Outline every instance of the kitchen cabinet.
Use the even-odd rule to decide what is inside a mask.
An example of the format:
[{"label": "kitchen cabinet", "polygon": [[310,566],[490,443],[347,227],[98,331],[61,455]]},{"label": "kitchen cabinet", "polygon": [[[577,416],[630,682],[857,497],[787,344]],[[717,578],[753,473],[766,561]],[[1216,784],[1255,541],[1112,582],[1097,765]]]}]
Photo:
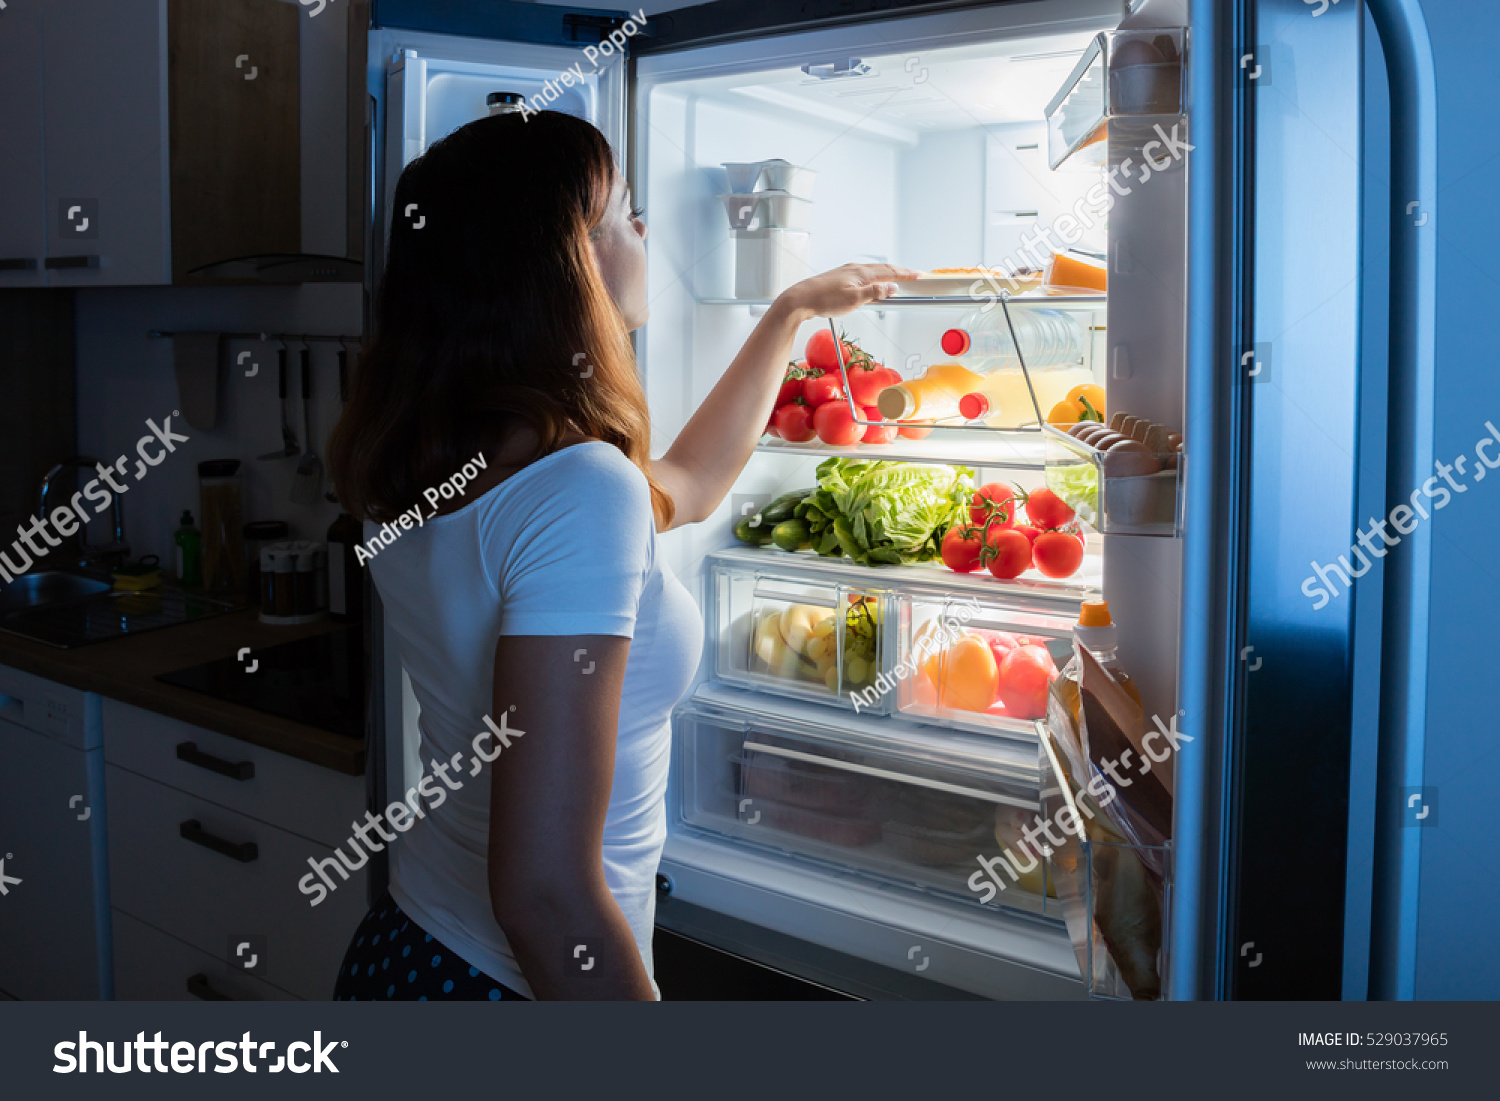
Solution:
[{"label": "kitchen cabinet", "polygon": [[314,907],[297,885],[309,872],[308,858],[324,860],[346,839],[365,807],[364,779],[339,773],[112,700],[103,701],[105,778],[111,797],[109,820],[111,900],[119,933],[114,944],[116,995],[120,999],[198,998],[329,998],[348,940],[367,908],[365,869],[353,872]]},{"label": "kitchen cabinet", "polygon": [[203,281],[188,274],[195,268],[252,254],[291,254],[300,250],[298,9],[274,0],[224,0],[209,7],[175,0],[48,0],[0,9],[0,97],[8,111],[0,151],[7,168],[0,185],[0,287],[145,285]]},{"label": "kitchen cabinet", "polygon": [[99,698],[5,666],[0,671],[0,870],[0,990],[19,999],[91,1000],[111,997],[110,942]]}]

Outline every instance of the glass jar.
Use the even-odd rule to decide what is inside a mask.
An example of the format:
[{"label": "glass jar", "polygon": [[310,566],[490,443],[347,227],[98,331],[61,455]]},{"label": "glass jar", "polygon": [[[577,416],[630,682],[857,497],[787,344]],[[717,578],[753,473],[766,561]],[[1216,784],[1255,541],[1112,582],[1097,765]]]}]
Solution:
[{"label": "glass jar", "polygon": [[499,91],[489,93],[486,98],[486,105],[490,116],[515,113],[521,112],[525,98],[520,93]]},{"label": "glass jar", "polygon": [[289,526],[285,520],[266,520],[246,523],[242,530],[246,554],[246,595],[249,602],[254,604],[261,602],[262,590],[260,572],[261,553],[268,544],[286,540],[289,536]]},{"label": "glass jar", "polygon": [[219,594],[236,593],[243,590],[245,561],[243,545],[242,484],[239,459],[202,461],[198,465],[200,489],[200,517],[202,529],[202,571],[204,591]]}]

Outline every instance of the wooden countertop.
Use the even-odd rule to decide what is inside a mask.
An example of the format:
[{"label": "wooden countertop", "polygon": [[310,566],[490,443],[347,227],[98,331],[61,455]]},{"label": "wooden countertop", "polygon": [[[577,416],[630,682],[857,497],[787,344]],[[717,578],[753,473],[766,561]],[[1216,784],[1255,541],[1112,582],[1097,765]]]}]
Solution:
[{"label": "wooden countertop", "polygon": [[351,775],[363,775],[365,762],[365,739],[353,739],[154,680],[155,676],[235,655],[242,646],[259,649],[336,630],[344,625],[330,621],[291,627],[261,625],[254,607],[218,616],[63,650],[7,633],[0,633],[0,663],[67,686],[107,697]]}]

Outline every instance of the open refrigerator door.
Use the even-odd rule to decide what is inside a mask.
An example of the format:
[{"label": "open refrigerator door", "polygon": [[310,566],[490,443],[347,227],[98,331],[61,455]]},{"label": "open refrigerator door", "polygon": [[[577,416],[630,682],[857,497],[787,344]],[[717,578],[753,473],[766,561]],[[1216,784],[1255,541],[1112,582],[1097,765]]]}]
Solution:
[{"label": "open refrigerator door", "polygon": [[[1122,997],[1120,984],[1080,984],[1042,794],[1049,781],[1035,726],[1046,715],[1048,684],[1071,657],[1080,604],[1108,596],[1120,626],[1119,658],[1137,684],[1144,715],[1174,716],[1179,619],[1187,127],[1182,102],[1186,7],[1120,28],[1118,2],[996,6],[679,49],[650,46],[635,62],[632,189],[651,212],[650,319],[637,344],[658,442],[675,436],[781,288],[846,261],[891,261],[923,272],[898,294],[837,321],[805,325],[795,347],[826,364],[844,426],[821,431],[779,412],[724,507],[710,520],[663,537],[674,571],[703,600],[708,637],[699,685],[677,710],[660,923],[711,910],[872,965],[871,995],[945,991],[1000,998]],[[1009,549],[1015,525],[1043,532],[995,567],[949,569],[939,545],[950,526]],[[981,485],[997,504],[970,512]],[[819,364],[798,379],[806,402]],[[1065,537],[1083,553],[1047,551]]]}]

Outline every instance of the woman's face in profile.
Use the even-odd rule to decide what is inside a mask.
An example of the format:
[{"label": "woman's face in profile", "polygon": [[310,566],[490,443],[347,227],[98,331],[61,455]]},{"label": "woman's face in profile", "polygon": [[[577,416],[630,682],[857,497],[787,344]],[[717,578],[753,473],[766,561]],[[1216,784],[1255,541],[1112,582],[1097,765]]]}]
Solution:
[{"label": "woman's face in profile", "polygon": [[648,320],[645,240],[647,229],[640,212],[632,209],[629,191],[622,177],[616,173],[606,215],[590,236],[603,278],[628,330],[636,330]]}]

